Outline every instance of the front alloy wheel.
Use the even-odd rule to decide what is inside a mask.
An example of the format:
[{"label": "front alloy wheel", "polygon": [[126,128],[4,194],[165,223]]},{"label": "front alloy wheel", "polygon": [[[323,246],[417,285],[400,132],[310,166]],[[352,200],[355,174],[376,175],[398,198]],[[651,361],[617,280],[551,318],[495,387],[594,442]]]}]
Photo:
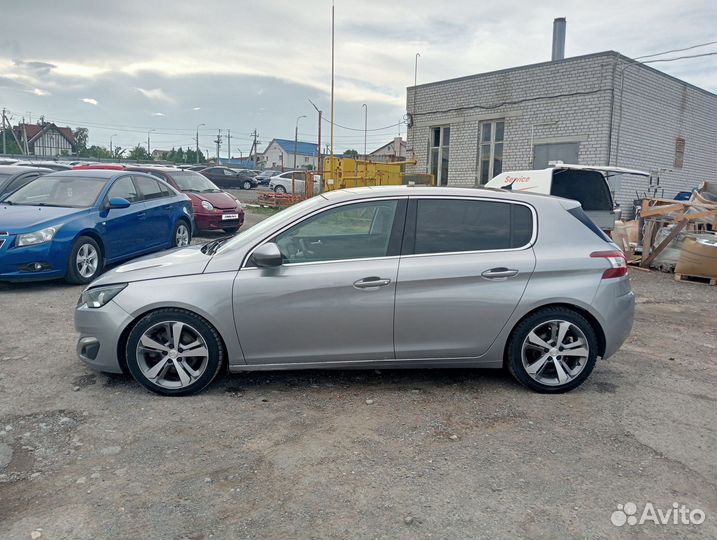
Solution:
[{"label": "front alloy wheel", "polygon": [[184,221],[181,221],[176,225],[173,240],[174,247],[185,247],[189,245],[191,238],[191,234],[188,227]]},{"label": "front alloy wheel", "polygon": [[166,395],[186,395],[199,392],[212,382],[222,364],[223,350],[220,339],[215,329],[203,319],[193,313],[177,309],[165,309],[151,313],[140,320],[130,334],[127,344],[127,365],[134,378],[144,386],[154,392]]},{"label": "front alloy wheel", "polygon": [[242,189],[247,190],[251,189],[252,187],[252,185],[250,181],[244,181],[242,184]]},{"label": "front alloy wheel", "polygon": [[89,283],[101,273],[103,263],[101,251],[99,245],[94,239],[87,236],[82,236],[75,241],[69,258],[66,279],[69,283],[84,284]]}]

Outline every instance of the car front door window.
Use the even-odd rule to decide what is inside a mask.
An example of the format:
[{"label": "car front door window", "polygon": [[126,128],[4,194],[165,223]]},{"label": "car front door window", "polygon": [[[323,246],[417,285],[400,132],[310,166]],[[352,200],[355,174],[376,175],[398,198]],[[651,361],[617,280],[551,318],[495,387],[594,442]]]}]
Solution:
[{"label": "car front door window", "polygon": [[391,233],[398,204],[397,199],[353,204],[330,209],[305,220],[277,236],[275,240],[282,254],[283,261],[287,264],[382,257],[388,256]]}]

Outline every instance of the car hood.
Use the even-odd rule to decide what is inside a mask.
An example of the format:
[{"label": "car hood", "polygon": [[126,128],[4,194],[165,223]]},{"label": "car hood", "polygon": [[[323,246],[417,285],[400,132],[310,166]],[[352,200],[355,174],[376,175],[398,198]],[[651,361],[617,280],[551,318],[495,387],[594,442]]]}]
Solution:
[{"label": "car hood", "polygon": [[0,203],[0,230],[13,234],[17,234],[37,230],[44,227],[53,225],[67,216],[83,214],[90,210],[84,209],[61,207],[21,206],[16,206]]},{"label": "car hood", "polygon": [[192,192],[191,194],[200,200],[205,200],[211,203],[214,207],[222,209],[230,209],[235,208],[239,205],[236,200],[228,194],[224,192],[216,193],[196,193]]},{"label": "car hood", "polygon": [[114,283],[120,283],[197,274],[202,274],[212,257],[201,252],[201,245],[193,245],[183,248],[177,248],[142,257],[121,265],[103,274],[90,285],[92,287]]}]

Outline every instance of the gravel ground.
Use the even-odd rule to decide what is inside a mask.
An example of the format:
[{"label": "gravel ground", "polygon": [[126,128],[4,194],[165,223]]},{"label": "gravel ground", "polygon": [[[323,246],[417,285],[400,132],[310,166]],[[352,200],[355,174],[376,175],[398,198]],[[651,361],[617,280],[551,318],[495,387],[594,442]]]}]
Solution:
[{"label": "gravel ground", "polygon": [[[528,392],[502,371],[474,370],[337,371],[261,373],[221,377],[206,393],[190,398],[162,398],[146,392],[128,377],[95,374],[76,360],[72,312],[81,288],[57,283],[0,286],[0,539],[42,539],[367,538],[406,539],[429,538],[717,538],[716,436],[717,410],[715,315],[717,288],[673,281],[668,275],[630,271],[638,303],[633,335],[614,358],[600,363],[584,386],[566,395],[546,396]],[[674,502],[705,511],[707,518],[701,525],[611,525],[610,514],[627,502],[668,510]]]}]

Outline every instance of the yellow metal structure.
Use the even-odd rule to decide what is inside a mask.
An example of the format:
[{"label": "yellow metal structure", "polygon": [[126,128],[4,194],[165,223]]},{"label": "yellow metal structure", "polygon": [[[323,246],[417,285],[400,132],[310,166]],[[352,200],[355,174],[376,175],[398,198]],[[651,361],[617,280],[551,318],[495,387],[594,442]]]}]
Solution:
[{"label": "yellow metal structure", "polygon": [[402,171],[402,166],[408,164],[415,164],[415,161],[394,162],[390,163],[366,161],[345,157],[338,158],[329,156],[324,159],[324,171],[323,190],[327,191],[355,187],[390,185],[401,185],[407,182]]}]

